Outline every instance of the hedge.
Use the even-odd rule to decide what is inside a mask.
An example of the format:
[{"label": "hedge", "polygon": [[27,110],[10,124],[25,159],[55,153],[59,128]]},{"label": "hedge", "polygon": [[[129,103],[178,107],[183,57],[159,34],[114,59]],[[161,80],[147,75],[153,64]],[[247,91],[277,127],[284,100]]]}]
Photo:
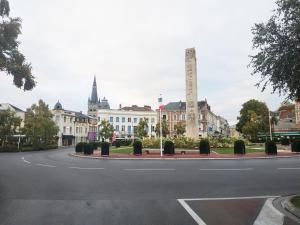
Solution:
[{"label": "hedge", "polygon": [[300,140],[296,140],[292,142],[292,146],[291,149],[292,147],[292,152],[296,152],[299,153],[300,151]]},{"label": "hedge", "polygon": [[136,140],[133,144],[133,151],[135,155],[142,155],[142,151],[143,145],[142,147],[142,142],[138,140]]},{"label": "hedge", "polygon": [[176,154],[175,153],[175,149],[174,144],[173,142],[168,140],[169,141],[165,141],[164,145],[164,149],[163,154],[170,155]]},{"label": "hedge", "polygon": [[102,142],[101,145],[101,156],[109,156],[109,150],[110,144],[107,142]]},{"label": "hedge", "polygon": [[275,142],[270,140],[266,142],[265,145],[265,153],[269,155],[277,155],[277,147]]},{"label": "hedge", "polygon": [[234,142],[234,154],[246,154],[245,142],[242,140],[238,140]]},{"label": "hedge", "polygon": [[18,149],[18,147],[14,145],[4,146],[5,147],[0,147],[0,152],[20,152],[35,151],[39,151],[48,150],[57,149],[58,147],[58,146],[54,144],[52,145],[48,145],[32,146],[20,146],[20,149]]},{"label": "hedge", "polygon": [[116,140],[115,143],[115,147],[117,148],[121,147],[121,141],[120,140]]},{"label": "hedge", "polygon": [[79,153],[83,152],[83,148],[84,144],[83,142],[80,142],[76,144],[75,148],[75,152]]},{"label": "hedge", "polygon": [[287,138],[282,138],[281,141],[281,145],[286,146],[290,145],[290,140]]},{"label": "hedge", "polygon": [[94,151],[94,145],[91,143],[84,143],[83,150],[85,155],[92,155]]},{"label": "hedge", "polygon": [[199,144],[200,155],[201,154],[210,154],[210,144],[208,140],[206,139],[202,139]]}]

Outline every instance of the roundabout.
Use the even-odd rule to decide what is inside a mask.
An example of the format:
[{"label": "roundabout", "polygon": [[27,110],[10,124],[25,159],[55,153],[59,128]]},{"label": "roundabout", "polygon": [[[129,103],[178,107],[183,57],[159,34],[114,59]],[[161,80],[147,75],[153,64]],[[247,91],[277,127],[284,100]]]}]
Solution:
[{"label": "roundabout", "polygon": [[[277,197],[295,194],[300,190],[300,157],[284,158],[277,158],[270,160],[257,159],[239,160],[199,160],[195,159],[185,160],[92,160],[84,158],[69,156],[75,150],[70,148],[51,151],[19,153],[10,154],[4,153],[0,155],[0,225],[37,224],[85,224],[89,225],[100,224],[157,225],[202,224],[229,224],[227,222],[243,224],[259,224],[266,214],[274,211],[269,202]],[[275,224],[298,224],[281,214],[275,216]]]}]

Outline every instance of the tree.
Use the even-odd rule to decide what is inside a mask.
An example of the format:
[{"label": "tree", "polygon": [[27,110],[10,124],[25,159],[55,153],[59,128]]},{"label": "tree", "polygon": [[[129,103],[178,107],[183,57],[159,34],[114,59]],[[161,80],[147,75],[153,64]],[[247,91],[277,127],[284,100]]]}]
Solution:
[{"label": "tree", "polygon": [[23,131],[27,138],[29,138],[29,142],[35,147],[38,147],[42,145],[46,146],[50,144],[54,144],[56,142],[57,134],[59,130],[58,126],[57,126],[53,120],[53,115],[49,109],[49,107],[43,100],[39,100],[38,105],[34,104],[30,107],[32,108],[27,109],[25,116],[25,122],[24,126]]},{"label": "tree", "polygon": [[293,100],[296,99],[300,99],[300,17],[300,0],[276,0],[277,8],[267,23],[261,23],[257,24],[251,29],[254,36],[253,41],[253,48],[259,52],[255,55],[251,57],[250,65],[253,69],[252,75],[257,74],[261,74],[261,80],[257,85],[258,87],[262,86],[262,90],[263,92],[269,83],[273,88],[273,94],[276,90],[281,94],[287,94],[289,99]]},{"label": "tree", "polygon": [[[162,120],[162,136],[164,137],[168,137],[166,136],[170,133],[169,130],[166,120]],[[155,131],[158,137],[159,135],[160,137],[160,123],[157,123],[156,126]]]},{"label": "tree", "polygon": [[15,112],[9,109],[5,110],[1,110],[0,113],[0,138],[2,147],[3,147],[7,138],[12,136],[12,135],[16,134],[17,130],[17,129],[20,125],[21,121],[21,118],[17,117],[16,118]]},{"label": "tree", "polygon": [[148,124],[148,120],[149,119],[145,118],[140,120],[138,125],[135,130],[135,134],[136,132],[137,137],[142,138],[147,137],[148,135],[148,128],[149,130]]},{"label": "tree", "polygon": [[175,128],[176,135],[180,136],[179,137],[183,135],[186,131],[186,128],[184,123],[183,122],[179,122],[175,125],[174,129]]},{"label": "tree", "polygon": [[100,138],[104,139],[108,139],[112,138],[114,132],[114,128],[112,124],[111,124],[106,120],[102,120],[99,126],[99,134]]},{"label": "tree", "polygon": [[236,126],[237,131],[241,132],[242,133],[250,138],[256,138],[259,131],[260,132],[267,132],[269,128],[269,111],[265,103],[252,99],[243,104],[243,106],[240,112],[240,116],[238,118],[239,121]]},{"label": "tree", "polygon": [[20,53],[18,48],[20,42],[17,40],[20,33],[21,34],[21,18],[13,18],[9,17],[10,9],[8,0],[0,0],[0,70],[8,74],[13,76],[14,85],[25,90],[32,90],[35,86],[34,76],[33,76],[31,71],[32,69],[31,64],[26,62],[25,57],[22,53]]}]

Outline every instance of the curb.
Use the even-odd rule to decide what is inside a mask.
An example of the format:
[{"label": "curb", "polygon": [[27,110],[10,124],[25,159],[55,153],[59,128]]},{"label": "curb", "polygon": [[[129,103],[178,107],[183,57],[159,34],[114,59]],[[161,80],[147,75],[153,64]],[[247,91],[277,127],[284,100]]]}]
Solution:
[{"label": "curb", "polygon": [[291,158],[300,157],[300,155],[284,156],[274,156],[266,157],[268,156],[260,157],[252,157],[234,158],[130,158],[132,157],[124,158],[114,158],[110,157],[92,156],[78,155],[75,153],[69,153],[69,156],[73,156],[74,157],[91,159],[106,160],[241,160],[260,159],[267,159],[269,160],[274,159],[287,158]]},{"label": "curb", "polygon": [[[295,196],[297,196],[298,195],[294,195],[290,196],[285,196],[277,198],[273,201],[273,206],[283,214],[284,214],[284,216],[289,218],[297,223],[300,223],[300,218],[299,216],[300,214],[296,215],[293,213],[296,211],[292,211],[296,208],[290,203],[290,199]],[[291,207],[291,208],[288,207],[292,206]],[[297,211],[299,210],[298,208]]]},{"label": "curb", "polygon": [[297,196],[299,195],[292,195],[294,196],[290,196],[286,198],[282,201],[282,204],[283,208],[284,208],[292,214],[300,219],[300,209],[294,206],[291,201],[292,198]]}]

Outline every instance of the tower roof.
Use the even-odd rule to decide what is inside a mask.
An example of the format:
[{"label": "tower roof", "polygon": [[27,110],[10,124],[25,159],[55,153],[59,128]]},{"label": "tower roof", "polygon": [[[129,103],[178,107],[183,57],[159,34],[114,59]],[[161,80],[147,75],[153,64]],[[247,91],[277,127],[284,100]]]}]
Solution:
[{"label": "tower roof", "polygon": [[92,103],[96,103],[98,102],[98,98],[97,89],[96,77],[94,75],[94,79],[92,88],[91,99],[90,99]]}]

